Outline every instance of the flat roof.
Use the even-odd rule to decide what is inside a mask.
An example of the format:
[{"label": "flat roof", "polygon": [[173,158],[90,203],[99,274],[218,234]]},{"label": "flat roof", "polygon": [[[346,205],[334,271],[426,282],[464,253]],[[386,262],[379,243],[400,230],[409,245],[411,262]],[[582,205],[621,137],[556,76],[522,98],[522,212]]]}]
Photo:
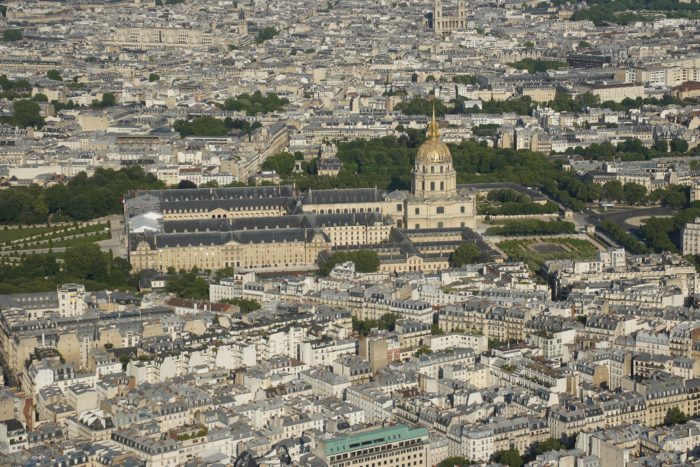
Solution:
[{"label": "flat roof", "polygon": [[392,442],[398,442],[428,436],[428,430],[425,428],[418,428],[412,429],[405,425],[395,425],[393,426],[357,432],[345,436],[321,441],[322,442],[326,456],[335,455],[341,453],[353,451],[362,448],[368,448]]}]

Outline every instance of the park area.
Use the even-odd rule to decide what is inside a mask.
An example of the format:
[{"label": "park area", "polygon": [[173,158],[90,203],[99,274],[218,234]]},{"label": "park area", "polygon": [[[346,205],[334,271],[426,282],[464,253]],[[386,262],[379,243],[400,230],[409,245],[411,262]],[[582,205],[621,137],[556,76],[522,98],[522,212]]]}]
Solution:
[{"label": "park area", "polygon": [[97,242],[111,238],[108,223],[84,224],[73,223],[54,226],[14,227],[7,226],[0,230],[0,254],[12,256],[15,252],[29,252],[69,247],[81,242]]},{"label": "park area", "polygon": [[539,271],[543,263],[550,260],[568,259],[577,260],[588,260],[594,258],[598,250],[596,246],[587,240],[567,238],[547,238],[545,239],[528,239],[508,240],[498,243],[497,247],[513,261],[524,261],[532,271]]}]

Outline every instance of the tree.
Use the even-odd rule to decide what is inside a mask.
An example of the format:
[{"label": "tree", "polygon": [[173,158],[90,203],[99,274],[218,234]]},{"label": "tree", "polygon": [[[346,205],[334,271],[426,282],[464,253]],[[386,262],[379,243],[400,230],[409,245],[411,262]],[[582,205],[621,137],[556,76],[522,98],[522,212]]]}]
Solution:
[{"label": "tree", "polygon": [[414,357],[419,357],[423,355],[430,354],[432,353],[432,349],[425,345],[423,345],[418,348],[414,354]]},{"label": "tree", "polygon": [[684,153],[688,151],[688,144],[685,140],[676,138],[675,137],[672,141],[671,139],[670,147],[672,152],[677,152]]},{"label": "tree", "polygon": [[673,407],[667,411],[667,413],[664,419],[665,426],[670,426],[678,424],[683,424],[687,422],[689,418],[686,414],[677,407]]},{"label": "tree", "polygon": [[386,313],[379,318],[378,320],[372,319],[361,320],[353,316],[352,319],[352,328],[354,332],[364,336],[368,335],[371,330],[374,329],[393,331],[395,328],[395,323],[401,317],[395,313]]},{"label": "tree", "polygon": [[468,75],[457,75],[452,78],[453,82],[468,85],[474,85],[472,86],[478,85],[478,79],[476,76]]},{"label": "tree", "polygon": [[221,106],[224,110],[233,111],[245,111],[247,115],[251,115],[264,114],[276,111],[280,109],[285,105],[289,103],[288,99],[284,98],[280,98],[276,93],[270,93],[264,96],[259,90],[251,94],[244,93],[237,96],[226,99]]},{"label": "tree", "polygon": [[496,461],[502,464],[508,465],[510,467],[521,467],[524,463],[524,462],[518,450],[516,449],[509,449],[511,450],[500,451],[495,454],[494,457]]},{"label": "tree", "polygon": [[669,146],[666,140],[656,140],[653,146],[653,149],[659,152],[665,153],[668,152]]},{"label": "tree", "polygon": [[59,71],[55,69],[51,69],[46,72],[46,76],[50,79],[56,81],[63,81],[63,80]]},{"label": "tree", "polygon": [[178,120],[174,121],[174,129],[179,133],[181,137],[194,136],[211,136],[213,137],[226,135],[229,131],[223,121],[210,116],[196,118],[192,121]]},{"label": "tree", "polygon": [[590,48],[592,47],[590,43],[584,40],[580,40],[578,44],[578,48],[583,49]]},{"label": "tree", "polygon": [[64,255],[64,262],[66,273],[74,277],[84,280],[104,280],[107,276],[107,261],[105,256],[101,251],[98,245],[93,243],[83,242],[67,248]]},{"label": "tree", "polygon": [[204,279],[197,276],[198,270],[194,267],[190,272],[184,272],[184,271],[169,278],[166,283],[166,290],[171,293],[175,294],[177,297],[195,300],[207,300],[209,297],[209,283]]},{"label": "tree", "polygon": [[435,323],[431,325],[431,334],[434,335],[443,335],[446,333],[440,328],[439,324]]},{"label": "tree", "polygon": [[624,200],[629,204],[637,204],[642,202],[646,199],[647,189],[642,185],[633,182],[629,182],[624,185],[623,189],[624,193]]},{"label": "tree", "polygon": [[282,177],[287,177],[292,174],[295,164],[295,158],[293,154],[285,152],[282,152],[274,155],[265,160],[261,166],[262,170],[272,170]]},{"label": "tree", "polygon": [[114,106],[116,105],[116,96],[112,93],[104,93],[101,101],[94,100],[91,105],[91,107],[97,109],[101,109]]},{"label": "tree", "polygon": [[257,44],[261,44],[266,41],[274,37],[280,33],[273,27],[264,27],[258,31],[255,41]]},{"label": "tree", "polygon": [[153,82],[161,80],[160,79],[160,75],[156,73],[150,73],[148,78],[149,82]]},{"label": "tree", "polygon": [[41,93],[37,93],[31,98],[36,102],[48,102],[48,98],[46,95],[46,94]]},{"label": "tree", "polygon": [[253,299],[225,299],[220,301],[220,303],[230,304],[238,306],[241,313],[246,314],[261,308],[261,304],[257,301]]},{"label": "tree", "polygon": [[612,180],[605,183],[602,188],[602,194],[604,199],[608,201],[621,201],[624,195],[624,191],[623,186],[621,182],[617,180]]},{"label": "tree", "polygon": [[530,74],[547,72],[547,70],[556,69],[567,68],[568,66],[567,62],[549,60],[525,58],[516,62],[510,63],[508,65],[514,68],[522,70],[527,70]]},{"label": "tree", "polygon": [[599,228],[608,234],[613,240],[632,254],[642,254],[647,252],[647,247],[635,237],[616,224],[608,220],[601,223]]},{"label": "tree", "polygon": [[446,112],[446,107],[440,99],[426,99],[420,96],[416,96],[407,101],[401,102],[396,105],[396,109],[401,111],[407,115],[423,115],[427,116],[432,115],[433,109],[434,107],[436,115],[444,115]]},{"label": "tree", "polygon": [[479,248],[475,243],[466,243],[456,248],[452,254],[450,260],[451,264],[455,267],[460,267],[467,264],[473,264],[479,262],[481,255]]},{"label": "tree", "polygon": [[22,31],[18,29],[5,29],[4,31],[3,29],[2,37],[3,41],[10,42],[17,41],[21,39],[22,37]]},{"label": "tree", "polygon": [[197,188],[197,185],[193,182],[189,180],[185,179],[183,179],[178,183],[177,188],[178,189],[193,189]]},{"label": "tree", "polygon": [[41,128],[44,123],[44,119],[40,114],[40,106],[36,102],[29,100],[19,100],[14,102],[13,106],[14,112],[12,119],[13,124],[22,128],[32,127]]},{"label": "tree", "polygon": [[549,438],[537,444],[534,450],[535,455],[539,455],[551,451],[556,451],[561,450],[566,448],[565,444],[558,440],[553,438]]},{"label": "tree", "polygon": [[375,272],[379,269],[380,261],[376,252],[372,250],[357,250],[359,251],[345,252],[338,251],[333,253],[328,260],[326,260],[320,268],[321,275],[328,275],[335,265],[350,261],[354,262],[356,271],[366,273]]}]

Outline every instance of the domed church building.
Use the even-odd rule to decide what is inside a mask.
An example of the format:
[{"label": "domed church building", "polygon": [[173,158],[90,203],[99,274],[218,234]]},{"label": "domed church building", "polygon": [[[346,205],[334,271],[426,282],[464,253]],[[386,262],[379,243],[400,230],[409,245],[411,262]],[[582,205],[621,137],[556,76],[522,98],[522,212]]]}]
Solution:
[{"label": "domed church building", "polygon": [[405,196],[404,223],[403,228],[410,229],[429,229],[463,227],[474,228],[476,209],[475,197],[458,189],[456,181],[456,172],[454,168],[451,153],[447,145],[440,140],[438,123],[433,112],[433,116],[428,128],[428,140],[418,149],[413,170],[413,179],[411,193]]}]

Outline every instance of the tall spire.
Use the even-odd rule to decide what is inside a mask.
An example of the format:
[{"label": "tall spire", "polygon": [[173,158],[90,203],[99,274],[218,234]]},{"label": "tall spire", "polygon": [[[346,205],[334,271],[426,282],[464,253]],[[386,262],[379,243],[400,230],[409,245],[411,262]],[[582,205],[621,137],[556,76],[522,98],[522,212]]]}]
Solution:
[{"label": "tall spire", "polygon": [[432,119],[428,126],[428,138],[431,140],[439,140],[439,126],[437,122],[435,110],[435,104],[433,101]]}]

